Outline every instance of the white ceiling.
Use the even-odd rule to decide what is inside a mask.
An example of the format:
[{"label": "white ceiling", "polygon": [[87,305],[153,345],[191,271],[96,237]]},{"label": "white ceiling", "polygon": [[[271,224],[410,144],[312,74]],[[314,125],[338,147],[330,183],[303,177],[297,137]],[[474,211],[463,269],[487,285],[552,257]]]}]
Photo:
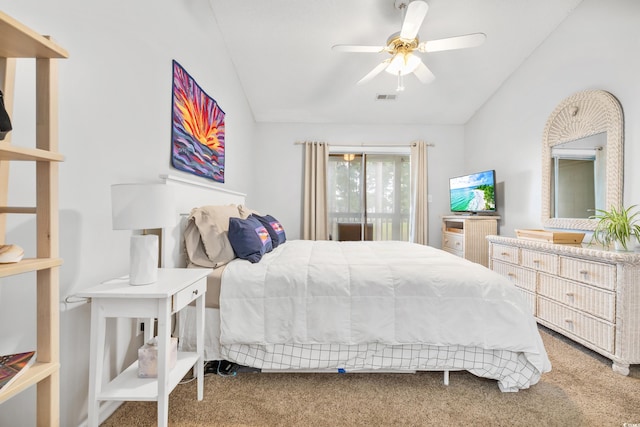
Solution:
[{"label": "white ceiling", "polygon": [[[332,51],[331,47],[336,44],[385,45],[389,35],[400,30],[403,15],[394,5],[394,0],[209,0],[252,111],[258,122],[356,123],[443,124],[465,124],[503,83],[572,11],[583,0],[427,0],[429,10],[419,33],[419,40],[424,41],[478,32],[484,32],[488,36],[483,46],[467,49],[418,54],[437,78],[432,83],[422,84],[412,74],[405,77],[405,92],[396,92],[397,78],[383,72],[370,82],[357,87],[356,82],[382,61],[390,56],[386,53],[343,53]],[[396,101],[377,101],[377,94],[398,94]]]}]

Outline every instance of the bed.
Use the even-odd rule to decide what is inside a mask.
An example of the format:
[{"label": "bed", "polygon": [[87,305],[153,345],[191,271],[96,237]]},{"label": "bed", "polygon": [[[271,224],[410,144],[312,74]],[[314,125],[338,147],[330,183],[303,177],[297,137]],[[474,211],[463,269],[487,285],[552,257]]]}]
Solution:
[{"label": "bed", "polygon": [[[229,222],[249,220],[258,214],[240,204],[195,207],[189,214],[184,230],[185,252],[189,266],[214,268],[208,282],[206,317],[205,360],[225,360],[264,371],[327,372],[387,372],[444,371],[446,383],[449,371],[466,370],[480,377],[495,379],[501,391],[517,391],[534,385],[551,367],[533,316],[518,289],[506,279],[484,267],[435,248],[406,242],[352,242],[285,240],[263,252],[257,261],[237,257],[229,237],[236,232],[229,229]],[[195,310],[188,308],[179,313],[177,332],[181,349],[190,350],[195,347]]]}]

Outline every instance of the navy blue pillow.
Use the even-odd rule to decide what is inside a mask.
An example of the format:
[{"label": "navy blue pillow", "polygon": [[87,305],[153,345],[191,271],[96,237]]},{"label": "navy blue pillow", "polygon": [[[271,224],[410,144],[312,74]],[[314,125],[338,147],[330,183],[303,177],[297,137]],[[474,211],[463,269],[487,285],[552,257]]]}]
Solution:
[{"label": "navy blue pillow", "polygon": [[272,242],[274,248],[286,241],[286,235],[284,229],[280,223],[273,216],[269,215],[262,216],[255,214],[249,216],[255,218],[262,223],[268,232],[271,238]]},{"label": "navy blue pillow", "polygon": [[237,257],[247,260],[253,263],[259,262],[263,255],[273,249],[272,243],[268,230],[256,219],[250,217],[246,219],[231,217],[229,220],[229,227],[228,236],[232,247]]}]

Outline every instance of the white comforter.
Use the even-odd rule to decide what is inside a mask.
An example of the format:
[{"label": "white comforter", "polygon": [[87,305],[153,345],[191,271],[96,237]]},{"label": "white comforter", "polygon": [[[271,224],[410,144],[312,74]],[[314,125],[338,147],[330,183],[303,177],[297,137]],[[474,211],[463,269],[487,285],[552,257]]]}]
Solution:
[{"label": "white comforter", "polygon": [[484,267],[431,247],[403,242],[286,241],[256,264],[241,260],[230,262],[223,274],[220,304],[221,344],[316,344],[320,343],[355,344],[377,342],[391,345],[420,343],[441,346],[455,345],[522,352],[540,373],[549,371],[550,365],[534,319],[520,292],[508,280]]}]

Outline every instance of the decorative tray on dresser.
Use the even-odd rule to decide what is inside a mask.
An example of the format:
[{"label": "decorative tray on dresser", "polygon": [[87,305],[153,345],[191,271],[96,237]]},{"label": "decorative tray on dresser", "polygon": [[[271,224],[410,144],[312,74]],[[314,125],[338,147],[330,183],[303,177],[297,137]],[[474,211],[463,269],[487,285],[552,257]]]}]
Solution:
[{"label": "decorative tray on dresser", "polygon": [[489,268],[510,279],[524,294],[538,322],[605,356],[613,361],[612,367],[614,371],[624,375],[629,375],[629,364],[640,364],[640,252],[618,252],[587,244],[566,245],[491,235],[487,237],[489,244]]}]

